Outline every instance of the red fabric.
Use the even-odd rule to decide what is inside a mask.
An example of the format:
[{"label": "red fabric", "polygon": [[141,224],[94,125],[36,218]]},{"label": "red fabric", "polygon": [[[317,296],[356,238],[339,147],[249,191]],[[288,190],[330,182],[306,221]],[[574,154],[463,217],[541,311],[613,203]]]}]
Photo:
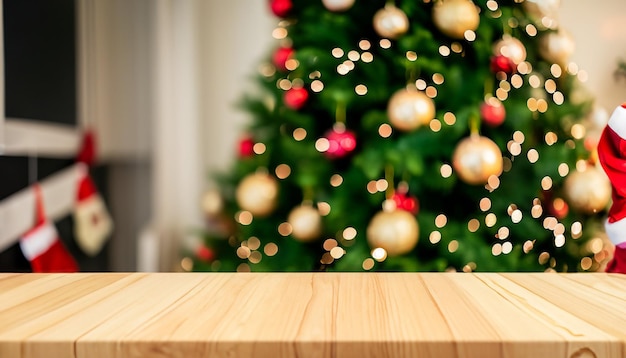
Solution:
[{"label": "red fabric", "polygon": [[97,189],[93,181],[89,175],[84,175],[80,180],[79,184],[78,197],[78,202],[89,198],[97,193]]},{"label": "red fabric", "polygon": [[35,224],[33,230],[38,226],[43,224],[46,220],[45,208],[43,202],[43,196],[41,188],[38,184],[34,184],[33,189],[35,197]]},{"label": "red fabric", "polygon": [[613,223],[626,217],[626,141],[620,138],[611,128],[607,126],[602,133],[598,146],[598,157],[603,168],[611,182],[612,188],[612,195],[613,203],[609,211],[608,218],[608,223]]},{"label": "red fabric", "polygon": [[95,161],[96,157],[96,140],[95,135],[93,131],[88,129],[84,133],[81,147],[76,159],[78,163],[81,162],[89,166],[93,165]]},{"label": "red fabric", "polygon": [[616,246],[613,259],[609,262],[606,268],[606,272],[611,273],[626,273],[626,247]]},{"label": "red fabric", "polygon": [[78,272],[78,266],[74,259],[65,248],[61,241],[57,239],[49,248],[46,252],[34,258],[30,262],[33,272],[38,273],[65,272]]},{"label": "red fabric", "polygon": [[[608,222],[607,226],[613,224],[626,218],[626,140],[622,139],[610,126],[606,126],[600,138],[598,145],[598,158],[612,185],[612,198],[613,202],[608,214]],[[615,273],[626,273],[626,244],[618,244],[615,248],[613,259],[607,265],[606,272]],[[619,238],[609,238],[614,242],[624,241]],[[620,234],[626,236],[626,233]],[[622,107],[626,108],[623,104]]]},{"label": "red fabric", "polygon": [[[58,237],[54,237],[54,243],[44,252],[30,260],[31,267],[33,272],[38,273],[63,272],[77,272],[79,269],[75,260],[66,249]],[[35,198],[35,224],[32,229],[27,232],[24,236],[28,236],[33,233],[39,228],[45,224],[47,220],[43,201],[43,197],[41,188],[38,184],[34,184],[33,187]],[[53,234],[57,235],[56,229]]]}]

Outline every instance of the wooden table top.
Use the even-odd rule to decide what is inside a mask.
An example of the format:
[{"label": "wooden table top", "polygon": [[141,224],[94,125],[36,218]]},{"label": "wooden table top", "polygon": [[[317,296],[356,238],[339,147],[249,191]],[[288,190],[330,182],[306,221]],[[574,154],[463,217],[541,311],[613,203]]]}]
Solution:
[{"label": "wooden table top", "polygon": [[626,276],[600,273],[573,274],[419,273],[270,273],[266,274],[206,273],[82,273],[78,274],[0,274],[0,357],[332,357],[623,357],[626,353]]}]

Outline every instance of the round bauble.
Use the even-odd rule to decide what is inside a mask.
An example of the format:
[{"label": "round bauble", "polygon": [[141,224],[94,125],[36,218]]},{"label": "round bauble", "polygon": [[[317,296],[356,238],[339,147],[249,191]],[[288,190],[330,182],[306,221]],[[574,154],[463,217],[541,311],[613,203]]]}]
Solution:
[{"label": "round bauble", "polygon": [[557,17],[560,6],[560,0],[526,0],[523,2],[523,6],[530,16],[539,21],[544,17],[553,18],[553,19]]},{"label": "round bauble", "polygon": [[397,209],[406,211],[414,215],[416,215],[419,211],[419,202],[417,198],[406,193],[395,192],[391,198],[395,203]]},{"label": "round bauble", "polygon": [[295,239],[302,242],[309,242],[319,238],[322,230],[322,220],[318,210],[310,205],[302,205],[295,208],[289,213],[287,221],[291,225],[292,231],[291,235]]},{"label": "round bauble", "polygon": [[293,87],[285,92],[283,97],[285,105],[290,108],[294,110],[298,110],[303,107],[306,103],[308,99],[309,95],[307,90],[301,87]]},{"label": "round bauble", "polygon": [[419,234],[419,227],[415,216],[404,210],[395,210],[391,211],[380,211],[373,217],[368,226],[366,233],[368,242],[371,248],[384,248],[389,256],[396,256],[405,254],[411,251],[417,245]]},{"label": "round bauble", "polygon": [[432,16],[435,24],[440,31],[451,38],[460,39],[464,39],[466,31],[475,31],[478,27],[480,19],[478,9],[471,0],[441,0],[434,3]]},{"label": "round bauble", "polygon": [[510,75],[516,72],[516,66],[514,62],[510,59],[502,55],[496,55],[491,57],[490,66],[490,70],[494,73],[503,72]]},{"label": "round bauble", "polygon": [[563,30],[559,30],[558,32],[551,32],[544,35],[540,38],[539,47],[539,53],[547,61],[558,64],[562,66],[566,65],[569,59],[573,53],[575,48],[575,44],[573,39],[570,34]]},{"label": "round bauble", "polygon": [[501,125],[504,121],[506,117],[506,111],[504,105],[495,97],[489,97],[486,101],[481,104],[480,109],[480,113],[482,121],[489,126],[494,127]]},{"label": "round bauble", "polygon": [[355,0],[322,0],[323,5],[330,11],[337,12],[345,11],[351,8],[354,4]]},{"label": "round bauble", "polygon": [[387,4],[384,8],[377,11],[373,19],[373,26],[378,35],[384,38],[396,39],[407,32],[409,27],[409,21],[407,15],[402,10],[391,4]]},{"label": "round bauble", "polygon": [[287,71],[286,63],[289,59],[293,58],[295,51],[290,47],[279,47],[274,53],[272,57],[272,61],[275,67],[280,71]]},{"label": "round bauble", "polygon": [[548,208],[548,212],[552,215],[554,215],[557,219],[561,220],[563,219],[568,215],[569,211],[569,207],[566,201],[560,198],[556,198],[550,202]]},{"label": "round bauble", "polygon": [[493,47],[493,51],[494,55],[501,55],[506,57],[510,59],[516,65],[526,60],[526,51],[525,47],[522,42],[518,39],[508,35],[504,35],[502,39],[496,42]]},{"label": "round bauble", "polygon": [[270,7],[275,16],[282,17],[286,17],[289,13],[291,10],[293,6],[292,0],[270,0]]},{"label": "round bauble", "polygon": [[478,135],[472,135],[460,141],[455,149],[452,159],[452,165],[455,171],[461,180],[471,185],[485,184],[490,176],[494,175],[498,176],[502,173],[503,165],[502,153],[494,141],[488,138]]},{"label": "round bauble", "polygon": [[277,203],[278,191],[278,184],[275,178],[265,173],[253,173],[243,178],[236,189],[236,200],[239,206],[243,210],[247,210],[255,216],[268,216],[275,208]]},{"label": "round bauble", "polygon": [[588,166],[585,170],[581,171],[576,170],[570,173],[565,180],[564,185],[564,190],[565,196],[572,209],[583,213],[592,214],[599,212],[606,208],[611,198],[611,185],[609,179],[603,171],[594,166]]},{"label": "round bauble", "polygon": [[351,153],[356,148],[357,142],[355,133],[347,129],[342,125],[335,125],[332,129],[325,133],[325,137],[328,141],[329,145],[327,150],[325,152],[326,156],[332,159],[341,158]]},{"label": "round bauble", "polygon": [[423,125],[428,125],[435,116],[435,106],[433,100],[420,91],[401,89],[393,94],[388,103],[387,112],[391,125],[395,128],[402,131],[411,131],[416,129]]},{"label": "round bauble", "polygon": [[255,142],[253,138],[248,136],[241,138],[239,144],[239,156],[242,157],[249,157],[254,155],[254,149]]},{"label": "round bauble", "polygon": [[210,248],[202,244],[198,246],[196,250],[195,255],[199,260],[206,262],[210,262],[214,260],[216,256],[214,251]]}]

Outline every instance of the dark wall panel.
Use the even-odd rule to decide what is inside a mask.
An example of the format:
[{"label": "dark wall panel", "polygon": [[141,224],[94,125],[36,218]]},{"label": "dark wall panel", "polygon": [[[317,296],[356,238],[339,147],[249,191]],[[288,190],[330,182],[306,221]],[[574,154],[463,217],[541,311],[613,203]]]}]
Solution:
[{"label": "dark wall panel", "polygon": [[72,159],[33,158],[12,156],[0,156],[0,201],[24,188],[30,185],[32,180],[37,181],[41,180],[52,174],[72,165],[75,161]]},{"label": "dark wall panel", "polygon": [[77,123],[76,108],[77,79],[76,72],[76,12],[74,0],[3,0],[3,9],[5,78],[5,107],[6,117],[38,120],[73,125]]}]

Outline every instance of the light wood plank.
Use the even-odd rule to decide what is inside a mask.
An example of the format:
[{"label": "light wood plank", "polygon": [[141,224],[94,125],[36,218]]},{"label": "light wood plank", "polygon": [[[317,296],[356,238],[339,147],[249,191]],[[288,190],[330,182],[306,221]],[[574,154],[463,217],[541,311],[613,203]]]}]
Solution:
[{"label": "light wood plank", "polygon": [[339,274],[341,282],[338,293],[336,324],[337,334],[337,356],[374,357],[405,357],[426,356],[449,357],[456,355],[456,347],[451,343],[453,339],[452,333],[441,312],[438,304],[429,293],[424,281],[416,274],[397,273],[392,275],[384,274],[361,275],[357,274]]},{"label": "light wood plank", "polygon": [[[231,275],[189,274],[182,280],[180,274],[171,274],[165,281],[161,275],[153,276],[159,280],[149,280],[135,292],[135,298],[121,310],[109,316],[107,320],[78,339],[77,350],[80,357],[128,357],[151,356],[158,357],[159,352],[177,351],[185,352],[185,341],[193,340],[194,332],[190,330],[186,340],[184,333],[182,341],[176,341],[174,334],[182,328],[187,321],[206,316],[208,310],[225,319],[224,312],[228,310],[228,306],[237,304],[236,292],[223,290],[229,282],[239,281],[241,286],[248,282],[240,275],[236,277]],[[113,307],[128,300],[128,292],[123,292],[123,295],[109,302],[109,306]],[[230,300],[222,307],[218,301],[220,296]],[[192,342],[190,354],[200,353]],[[189,287],[186,281],[194,283]]]},{"label": "light wood plank", "polygon": [[[538,320],[547,320],[551,323],[551,327],[560,331],[568,339],[568,356],[574,356],[579,352],[593,352],[597,357],[610,356],[621,356],[623,347],[621,342],[622,338],[617,331],[600,328],[586,319],[589,315],[580,312],[589,312],[589,302],[580,299],[581,290],[575,285],[570,285],[564,290],[560,287],[562,283],[568,283],[562,275],[537,273],[531,274],[506,273],[493,277],[492,281],[503,288],[503,292],[510,294],[512,298],[516,298],[528,309],[528,313],[536,316]],[[622,327],[626,324],[622,318]],[[499,276],[506,280],[498,279]],[[527,293],[532,291],[533,295]]]},{"label": "light wood plank", "polygon": [[626,275],[618,274],[610,274],[598,273],[593,275],[587,274],[571,274],[564,276],[567,280],[572,280],[587,286],[593,289],[615,297],[619,299],[622,299],[626,298]]},{"label": "light wood plank", "polygon": [[57,357],[73,357],[75,352],[75,341],[81,336],[108,318],[118,307],[108,306],[106,311],[97,309],[112,296],[122,291],[128,292],[127,287],[134,287],[137,282],[146,275],[142,274],[107,274],[102,276],[105,280],[100,281],[94,289],[85,294],[76,294],[75,299],[71,303],[50,311],[13,329],[10,334],[21,337],[23,357],[41,358],[53,356]]},{"label": "light wood plank", "polygon": [[[176,342],[176,349],[181,351],[181,356],[192,354],[198,357],[247,356],[295,356],[302,353],[305,348],[317,351],[324,348],[303,340],[291,345],[283,342],[295,342],[303,313],[312,294],[311,274],[297,274],[297,279],[287,274],[229,274],[217,276],[206,276],[205,284],[196,295],[189,295],[184,301],[146,323],[124,338],[121,344],[123,357],[137,357],[161,351],[173,351],[172,342]],[[156,339],[156,337],[167,337],[168,342]]]},{"label": "light wood plank", "polygon": [[504,274],[508,278],[514,280],[517,284],[526,288],[586,322],[622,340],[626,340],[626,305],[624,300],[590,288],[568,279],[562,275],[538,275]]},{"label": "light wood plank", "polygon": [[[549,322],[539,320],[531,315],[515,300],[503,293],[501,287],[489,284],[489,278],[496,274],[476,274],[474,275],[446,275],[442,279],[449,280],[454,283],[454,290],[462,293],[463,298],[476,314],[488,321],[498,335],[498,340],[502,341],[500,356],[512,357],[542,357],[551,355],[556,356],[565,356],[567,349],[567,338],[552,329]],[[474,329],[474,321],[458,322],[459,326],[471,333]],[[456,312],[461,318],[466,315],[462,312]]]},{"label": "light wood plank", "polygon": [[457,289],[454,283],[446,275],[424,274],[422,276],[429,292],[437,303],[441,312],[451,329],[458,357],[502,357],[502,348],[499,344],[495,345],[490,343],[501,339],[499,333],[486,318],[475,308],[473,303],[465,293]]},{"label": "light wood plank", "polygon": [[[0,357],[29,357],[24,352],[23,346],[25,338],[55,323],[47,319],[50,313],[58,309],[64,309],[68,307],[73,307],[74,302],[96,290],[113,282],[122,276],[107,275],[71,274],[54,275],[50,274],[36,275],[27,275],[36,279],[27,282],[22,285],[0,294],[0,301],[2,305],[0,312]],[[64,340],[63,345],[72,347],[73,341]],[[40,345],[46,352],[50,345],[49,342]],[[68,316],[63,315],[59,319],[64,319]]]},{"label": "light wood plank", "polygon": [[[0,280],[0,295],[4,294],[8,291],[16,288],[27,283],[43,278],[46,274],[28,274],[30,275],[22,274],[10,273],[2,276]],[[0,300],[0,310],[2,306],[4,300]],[[10,295],[4,297],[10,297]]]},{"label": "light wood plank", "polygon": [[427,273],[283,273],[237,274],[165,273],[158,274],[98,274],[0,275],[0,357],[34,358],[56,356],[81,358],[175,357],[427,357],[586,357],[622,357],[624,352],[626,319],[625,276],[602,274],[506,274],[484,273],[465,274]]},{"label": "light wood plank", "polygon": [[[248,281],[249,275],[235,275],[219,289],[231,294],[236,292],[237,300],[227,295],[213,296],[215,283],[205,286],[210,292],[200,292],[171,310],[156,317],[122,339],[120,356],[138,356],[172,349],[167,342],[159,342],[158,337],[166,337],[187,354],[199,356],[222,356],[236,352],[236,356],[286,356],[315,357],[336,355],[343,356],[415,356],[416,352],[445,354],[439,356],[453,356],[455,349],[450,345],[451,335],[435,304],[414,275],[399,275],[400,282],[387,283],[387,276],[374,281],[365,276],[338,274],[261,274]],[[421,296],[421,302],[408,306],[401,303]],[[269,312],[273,313],[270,319],[262,317]],[[213,306],[203,307],[204,302],[211,302]],[[287,346],[280,342],[295,342]],[[376,315],[378,305],[382,311]],[[102,332],[92,332],[100,337]],[[390,314],[397,318],[389,320]],[[405,295],[397,297],[398,292]],[[117,334],[117,330],[109,333]]]}]

